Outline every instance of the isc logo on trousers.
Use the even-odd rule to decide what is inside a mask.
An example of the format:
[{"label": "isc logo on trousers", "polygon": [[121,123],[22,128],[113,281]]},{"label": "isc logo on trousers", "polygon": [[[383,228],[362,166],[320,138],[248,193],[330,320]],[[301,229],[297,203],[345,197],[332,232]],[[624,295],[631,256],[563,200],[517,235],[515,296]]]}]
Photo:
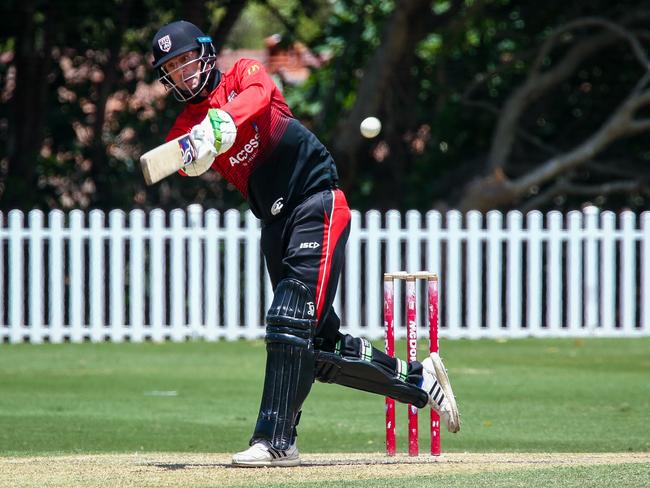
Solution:
[{"label": "isc logo on trousers", "polygon": [[315,249],[321,246],[320,245],[318,242],[303,242],[302,244],[301,242],[299,248],[302,249]]}]

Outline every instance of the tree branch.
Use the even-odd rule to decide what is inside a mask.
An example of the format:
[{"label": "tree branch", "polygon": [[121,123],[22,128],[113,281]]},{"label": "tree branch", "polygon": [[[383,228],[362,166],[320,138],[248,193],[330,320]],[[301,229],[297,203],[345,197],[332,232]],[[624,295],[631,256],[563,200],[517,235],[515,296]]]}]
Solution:
[{"label": "tree branch", "polygon": [[590,160],[585,164],[587,169],[601,175],[630,178],[638,178],[638,172],[628,168],[625,168],[626,161],[622,160],[607,161],[597,160]]},{"label": "tree branch", "polygon": [[532,71],[526,82],[515,91],[503,107],[493,138],[487,161],[489,170],[492,171],[496,168],[505,166],[514,142],[514,130],[522,114],[530,104],[538,99],[552,87],[567,79],[574,73],[576,68],[584,59],[600,50],[615,41],[616,37],[610,34],[606,34],[590,38],[577,44],[567,53],[562,61],[554,68],[540,75]]},{"label": "tree branch", "polygon": [[645,73],[635,88],[598,131],[582,143],[570,151],[551,158],[529,173],[515,180],[509,180],[499,168],[481,180],[475,181],[470,184],[461,203],[461,208],[470,208],[483,209],[506,205],[527,195],[531,188],[542,186],[562,174],[591,160],[597,154],[617,139],[646,130],[650,130],[650,119],[634,120],[635,112],[641,108],[650,105],[650,90],[637,94],[637,88],[650,78],[650,73]]},{"label": "tree branch", "polygon": [[[552,33],[542,46],[532,68],[532,72],[540,72],[541,66],[555,44],[557,39],[563,34],[582,28],[598,26],[608,30],[620,37],[626,39],[632,48],[633,52],[644,69],[650,69],[650,62],[637,37],[628,30],[616,23],[603,18],[595,17],[585,17],[564,25]],[[632,20],[637,20],[638,16],[633,17],[629,17],[622,22],[622,25]]]},{"label": "tree branch", "polygon": [[630,98],[638,98],[638,103],[643,104],[648,103],[650,96],[650,92],[643,93],[643,92],[650,81],[650,69],[645,72],[645,73],[636,84],[630,95]]},{"label": "tree branch", "polygon": [[566,185],[566,179],[561,179],[544,191],[531,198],[519,207],[520,212],[527,212],[545,207],[548,203],[563,192],[563,189]]},{"label": "tree branch", "polygon": [[650,130],[650,119],[645,119],[643,120],[636,120],[631,122],[630,125],[629,131],[631,134],[644,132]]},{"label": "tree branch", "polygon": [[282,15],[278,8],[273,5],[267,0],[256,0],[261,4],[280,22],[294,39],[298,40],[297,35],[297,22],[295,19],[291,20]]},{"label": "tree branch", "polygon": [[619,193],[628,193],[641,190],[648,184],[642,180],[630,180],[609,182],[604,184],[596,185],[574,184],[564,177],[544,192],[526,202],[520,209],[522,212],[526,212],[543,207],[554,198],[563,194],[570,195],[590,197],[604,196]]},{"label": "tree branch", "polygon": [[[516,133],[520,138],[545,152],[549,155],[554,155],[559,152],[558,148],[545,143],[541,139],[520,127],[516,127]],[[465,99],[461,98],[461,103],[468,107],[474,107],[482,109],[496,116],[499,114],[499,110],[495,105],[485,101]]]},{"label": "tree branch", "polygon": [[[521,116],[527,107],[552,87],[567,79],[574,73],[576,68],[583,60],[623,37],[629,43],[637,58],[646,71],[650,69],[650,63],[640,43],[634,34],[620,25],[605,19],[589,17],[570,23],[555,31],[543,45],[534,63],[529,76],[525,83],[513,93],[504,106],[496,128],[487,162],[490,171],[504,167],[511,152],[515,137],[515,128]],[[560,35],[573,30],[589,26],[599,26],[611,31],[593,36],[577,43],[566,53],[561,61],[553,68],[544,73],[539,72],[542,62],[548,55],[555,42]],[[637,87],[639,91],[644,87],[647,80],[642,79]]]},{"label": "tree branch", "polygon": [[647,121],[634,122],[632,118],[635,110],[643,106],[638,99],[645,98],[645,104],[650,103],[650,92],[645,92],[643,97],[630,97],[622,104],[599,130],[584,142],[569,152],[549,160],[533,171],[517,180],[509,182],[511,189],[521,195],[531,186],[538,186],[566,171],[575,167],[591,159],[598,153],[614,141],[624,136],[647,129]]},{"label": "tree branch", "polygon": [[616,193],[627,193],[643,189],[646,185],[647,182],[640,180],[628,180],[624,181],[618,181],[610,182],[599,185],[571,184],[567,183],[565,190],[566,193],[574,195],[590,196],[595,195],[608,195]]},{"label": "tree branch", "polygon": [[225,14],[221,19],[215,29],[211,30],[210,34],[214,41],[213,41],[217,56],[223,50],[224,42],[227,39],[235,24],[240,17],[247,4],[247,0],[230,0],[227,5]]}]

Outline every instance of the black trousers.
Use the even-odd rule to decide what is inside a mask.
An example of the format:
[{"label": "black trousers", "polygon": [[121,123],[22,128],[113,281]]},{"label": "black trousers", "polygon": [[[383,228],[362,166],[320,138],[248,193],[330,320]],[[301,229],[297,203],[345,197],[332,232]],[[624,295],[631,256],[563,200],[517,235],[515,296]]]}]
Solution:
[{"label": "black trousers", "polygon": [[338,188],[319,192],[309,197],[284,217],[263,225],[261,233],[261,245],[273,288],[284,278],[293,278],[301,281],[310,288],[316,304],[318,325],[315,335],[314,348],[331,352],[336,351],[348,357],[359,358],[363,356],[362,351],[367,348],[371,350],[368,354],[374,364],[410,383],[420,384],[422,371],[421,363],[417,361],[409,363],[390,357],[376,348],[365,345],[362,339],[340,334],[340,320],[332,306],[345,256],[345,249],[350,229],[350,211],[344,194]]},{"label": "black trousers", "polygon": [[261,235],[261,246],[274,290],[281,279],[294,278],[308,286],[315,301],[318,322],[315,343],[317,348],[333,351],[339,339],[340,320],[332,306],[344,260],[345,249],[350,229],[350,212],[344,193],[338,189],[328,189],[314,194],[310,196],[282,218],[263,224]]}]

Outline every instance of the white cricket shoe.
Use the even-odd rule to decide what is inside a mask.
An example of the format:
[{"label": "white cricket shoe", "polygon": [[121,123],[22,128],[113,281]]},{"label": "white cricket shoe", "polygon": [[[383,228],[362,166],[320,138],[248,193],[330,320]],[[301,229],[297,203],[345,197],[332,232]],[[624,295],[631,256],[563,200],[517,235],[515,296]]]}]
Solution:
[{"label": "white cricket shoe", "polygon": [[234,454],[232,460],[233,466],[250,467],[297,466],[300,464],[299,453],[295,442],[286,450],[280,450],[274,449],[268,441],[265,440],[255,441],[253,445],[244,451]]},{"label": "white cricket shoe", "polygon": [[429,357],[422,362],[423,370],[423,380],[420,387],[428,393],[429,397],[429,404],[434,410],[438,412],[442,420],[444,421],[449,432],[455,433],[460,430],[460,418],[456,402],[447,373],[446,369],[438,353],[431,353]]}]

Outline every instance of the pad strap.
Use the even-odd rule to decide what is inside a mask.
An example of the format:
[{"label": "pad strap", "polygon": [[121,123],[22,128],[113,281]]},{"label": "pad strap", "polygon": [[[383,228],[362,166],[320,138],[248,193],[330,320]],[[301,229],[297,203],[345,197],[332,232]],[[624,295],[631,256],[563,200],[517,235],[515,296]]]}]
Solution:
[{"label": "pad strap", "polygon": [[337,384],[369,392],[387,396],[403,403],[409,403],[421,409],[428,404],[428,397],[426,392],[414,384],[409,383],[398,377],[391,375],[384,369],[367,360],[342,356],[333,352],[321,351],[316,351],[316,379],[321,382]]}]

